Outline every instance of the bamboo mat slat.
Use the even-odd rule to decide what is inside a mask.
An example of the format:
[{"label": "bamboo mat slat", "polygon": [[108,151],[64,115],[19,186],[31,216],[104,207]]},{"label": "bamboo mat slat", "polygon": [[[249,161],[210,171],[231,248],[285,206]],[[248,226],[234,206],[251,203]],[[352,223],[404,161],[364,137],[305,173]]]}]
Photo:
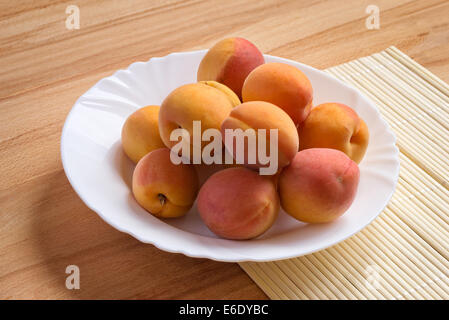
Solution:
[{"label": "bamboo mat slat", "polygon": [[358,89],[376,103],[382,115],[389,123],[397,138],[401,165],[397,188],[390,202],[381,214],[365,229],[348,239],[330,248],[308,255],[292,259],[263,263],[245,262],[239,264],[271,299],[449,299],[449,293],[449,85],[393,46],[384,51],[325,70],[330,74]]}]

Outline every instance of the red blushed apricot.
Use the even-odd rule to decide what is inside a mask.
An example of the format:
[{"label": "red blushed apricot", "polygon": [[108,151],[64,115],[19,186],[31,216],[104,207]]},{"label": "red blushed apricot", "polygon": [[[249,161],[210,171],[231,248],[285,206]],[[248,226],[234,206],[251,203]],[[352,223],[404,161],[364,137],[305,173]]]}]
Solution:
[{"label": "red blushed apricot", "polygon": [[197,78],[198,81],[213,80],[224,84],[231,88],[240,98],[243,84],[246,78],[251,71],[258,66],[264,63],[264,58],[262,54],[254,44],[247,40],[242,38],[229,38],[220,41],[213,46],[203,58],[198,69]]},{"label": "red blushed apricot", "polygon": [[158,217],[167,218],[179,217],[185,214],[192,206],[194,202],[199,188],[199,184],[197,174],[193,165],[183,164],[176,165],[171,162],[170,155],[170,150],[166,148],[162,148],[153,151],[142,158],[138,163],[133,173],[132,186],[132,191],[137,202],[145,209],[152,214]]},{"label": "red blushed apricot", "polygon": [[241,240],[254,238],[262,234],[270,228],[276,219],[279,209],[279,201],[275,185],[270,177],[258,175],[260,174],[245,168],[242,167],[226,169],[218,172],[212,175],[201,188],[198,197],[197,205],[202,219],[210,230],[219,236],[228,239]]},{"label": "red blushed apricot", "polygon": [[283,170],[279,178],[278,184],[281,203],[283,209],[293,217],[301,221],[311,223],[324,223],[333,221],[342,215],[351,205],[355,197],[359,181],[359,166],[342,152],[334,149],[314,148],[298,152],[290,165]]},{"label": "red blushed apricot", "polygon": [[300,150],[312,148],[330,148],[340,150],[350,157],[353,161],[360,163],[363,158],[367,148],[369,140],[369,132],[366,124],[353,109],[343,104],[337,103],[324,103],[313,108],[308,117],[299,128]]},{"label": "red blushed apricot", "polygon": [[[240,129],[244,131],[248,129],[254,129],[257,138],[260,129],[266,129],[266,150],[262,151],[266,155],[277,151],[278,157],[278,167],[281,168],[288,165],[297,152],[299,143],[297,130],[291,118],[281,109],[270,103],[262,101],[246,102],[234,108],[221,125],[221,129],[222,137],[227,144],[225,130],[229,129],[233,130]],[[278,133],[277,150],[270,150],[270,129],[276,129]],[[245,157],[244,155],[245,165],[253,168],[262,167],[257,157],[256,163],[252,165],[248,163],[248,144],[245,140]],[[235,158],[236,150],[236,140],[234,137],[233,146],[233,153]],[[258,150],[258,145],[255,149]]]},{"label": "red blushed apricot", "polygon": [[264,101],[269,102],[283,109],[291,118],[296,125],[301,124],[308,115],[312,106],[313,91],[311,83],[304,73],[297,68],[287,64],[281,63],[266,63],[256,68],[249,74],[244,83],[242,90],[242,98],[243,102],[254,101]]}]

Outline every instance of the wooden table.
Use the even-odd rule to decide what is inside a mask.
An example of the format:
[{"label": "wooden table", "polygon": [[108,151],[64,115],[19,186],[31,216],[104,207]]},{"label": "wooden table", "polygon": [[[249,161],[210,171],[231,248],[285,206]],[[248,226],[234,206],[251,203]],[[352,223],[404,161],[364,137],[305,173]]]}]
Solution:
[{"label": "wooden table", "polygon": [[[153,1],[105,1],[76,0],[68,1],[2,1],[0,8],[0,298],[82,298],[168,298],[265,299],[265,295],[236,264],[222,263],[163,252],[150,245],[145,245],[107,225],[93,212],[87,208],[72,189],[63,172],[59,151],[61,130],[66,116],[77,98],[100,79],[136,61],[145,61],[154,56],[162,56],[174,51],[183,51],[209,47],[219,39],[230,36],[239,36],[250,39],[264,52],[300,61],[318,68],[325,68],[376,52],[393,44],[445,80],[449,82],[449,2],[444,0],[426,1],[246,1],[183,1],[175,0]],[[66,265],[79,265],[81,276],[81,290],[69,290],[65,288]],[[380,30],[367,30],[365,7],[375,3],[380,9]],[[66,6],[76,4],[80,10],[80,29],[70,30],[66,28]]]}]

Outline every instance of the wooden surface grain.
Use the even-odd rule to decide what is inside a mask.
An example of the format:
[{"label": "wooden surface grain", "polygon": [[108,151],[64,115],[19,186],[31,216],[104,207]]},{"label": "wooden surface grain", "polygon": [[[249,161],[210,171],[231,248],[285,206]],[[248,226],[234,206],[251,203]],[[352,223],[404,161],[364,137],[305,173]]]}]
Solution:
[{"label": "wooden surface grain", "polygon": [[[136,61],[145,61],[154,56],[162,56],[174,51],[183,51],[209,47],[219,39],[230,36],[241,36],[253,41],[263,52],[296,60],[322,69],[382,50],[393,44],[449,83],[449,2],[442,0],[416,1],[189,1],[166,0],[162,1],[135,0],[10,1],[0,0],[0,299],[105,298],[168,298],[265,299],[265,295],[236,264],[222,263],[163,252],[150,245],[145,245],[109,226],[83,204],[71,187],[62,170],[59,149],[61,130],[66,116],[77,98],[100,79]],[[68,290],[65,286],[65,267],[74,264],[80,267],[81,274],[81,290]],[[365,7],[375,3],[380,9],[380,30],[367,30]],[[71,4],[80,7],[80,30],[67,30],[65,8]]]}]

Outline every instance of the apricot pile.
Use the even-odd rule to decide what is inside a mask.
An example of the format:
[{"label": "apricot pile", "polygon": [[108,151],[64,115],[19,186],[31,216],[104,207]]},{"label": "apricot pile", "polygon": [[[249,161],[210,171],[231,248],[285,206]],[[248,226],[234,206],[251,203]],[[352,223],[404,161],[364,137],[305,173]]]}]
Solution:
[{"label": "apricot pile", "polygon": [[[219,237],[236,240],[254,239],[267,231],[275,222],[281,207],[294,218],[304,223],[330,223],[346,212],[356,196],[360,173],[358,165],[362,160],[368,145],[369,134],[367,125],[351,107],[335,101],[313,106],[313,87],[307,76],[294,66],[282,63],[265,63],[263,55],[255,45],[243,38],[229,38],[216,43],[202,59],[197,72],[197,82],[184,85],[174,89],[159,106],[146,106],[131,114],[122,128],[122,142],[124,153],[136,164],[132,181],[132,192],[137,202],[147,211],[158,218],[179,218],[188,213],[196,201],[199,213],[206,226]],[[200,176],[205,167],[215,168],[204,179]],[[268,175],[263,169],[272,168],[274,163],[275,170]],[[209,159],[223,163],[218,165]]]}]

